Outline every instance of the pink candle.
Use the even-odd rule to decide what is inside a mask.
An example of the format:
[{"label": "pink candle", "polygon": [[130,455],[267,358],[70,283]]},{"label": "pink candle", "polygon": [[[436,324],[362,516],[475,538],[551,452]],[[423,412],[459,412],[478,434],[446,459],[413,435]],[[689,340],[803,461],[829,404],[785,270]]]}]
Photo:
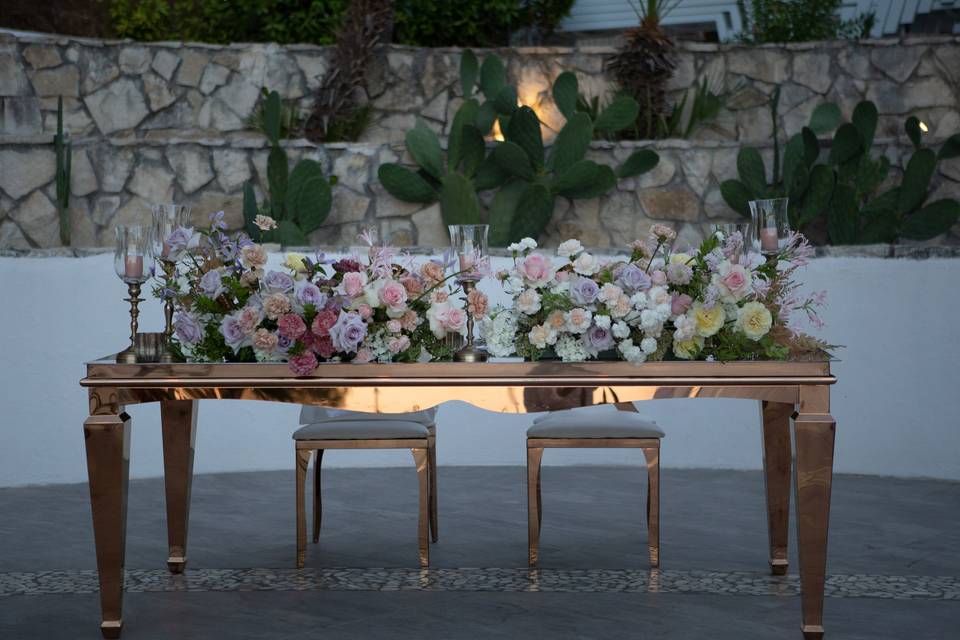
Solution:
[{"label": "pink candle", "polygon": [[130,255],[125,258],[125,276],[128,278],[141,278],[143,275],[143,255]]},{"label": "pink candle", "polygon": [[769,253],[774,253],[779,250],[777,229],[772,227],[762,228],[760,229],[761,251]]},{"label": "pink candle", "polygon": [[475,265],[475,256],[471,253],[461,253],[459,256],[460,271],[465,271],[472,270]]}]

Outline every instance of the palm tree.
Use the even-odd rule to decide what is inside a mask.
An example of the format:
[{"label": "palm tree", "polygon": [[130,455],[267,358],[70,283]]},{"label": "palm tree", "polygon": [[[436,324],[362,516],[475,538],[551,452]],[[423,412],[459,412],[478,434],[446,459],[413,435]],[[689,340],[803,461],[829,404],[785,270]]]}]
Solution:
[{"label": "palm tree", "polygon": [[639,10],[630,0],[631,6],[637,14],[640,24],[627,32],[625,42],[617,53],[606,60],[607,68],[613,75],[621,90],[635,98],[640,106],[636,127],[637,138],[646,139],[658,137],[669,114],[666,98],[666,85],[676,65],[673,55],[675,48],[674,41],[662,30],[661,21],[681,0],[643,0]]}]

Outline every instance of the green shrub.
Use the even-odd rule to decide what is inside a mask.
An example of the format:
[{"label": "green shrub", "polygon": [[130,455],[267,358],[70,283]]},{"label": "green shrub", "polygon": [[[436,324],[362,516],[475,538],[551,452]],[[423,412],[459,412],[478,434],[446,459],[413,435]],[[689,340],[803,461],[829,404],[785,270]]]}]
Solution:
[{"label": "green shrub", "polygon": [[[350,0],[104,0],[115,36],[143,41],[176,40],[226,44],[232,42],[260,42],[330,44]],[[510,33],[532,25],[543,34],[550,34],[569,11],[571,0],[398,0],[395,4],[394,43],[423,46],[498,46],[508,44]]]},{"label": "green shrub", "polygon": [[863,14],[852,20],[844,21],[836,14],[843,0],[739,0],[738,4],[743,21],[744,29],[740,39],[753,44],[813,41],[840,38],[857,38],[868,37],[875,20],[873,13]]}]

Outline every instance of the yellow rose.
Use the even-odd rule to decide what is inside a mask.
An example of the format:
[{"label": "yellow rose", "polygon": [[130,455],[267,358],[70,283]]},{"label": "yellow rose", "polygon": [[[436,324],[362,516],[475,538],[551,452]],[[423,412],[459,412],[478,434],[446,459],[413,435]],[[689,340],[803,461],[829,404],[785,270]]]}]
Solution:
[{"label": "yellow rose", "polygon": [[284,266],[292,270],[300,272],[306,271],[305,256],[298,253],[289,253],[285,259]]},{"label": "yellow rose", "polygon": [[698,335],[686,341],[673,341],[673,352],[679,359],[690,360],[695,359],[702,348],[704,344],[704,339]]},{"label": "yellow rose", "polygon": [[772,317],[770,312],[763,304],[754,301],[747,303],[739,309],[737,320],[737,328],[749,338],[755,341],[759,340],[768,333],[772,325]]},{"label": "yellow rose", "polygon": [[678,252],[671,255],[669,259],[669,264],[677,264],[675,263],[688,264],[692,258],[687,254],[682,252]]},{"label": "yellow rose", "polygon": [[726,319],[726,315],[723,306],[719,304],[715,304],[712,308],[708,309],[696,304],[693,310],[693,316],[696,323],[698,336],[709,337],[717,333],[723,326]]}]

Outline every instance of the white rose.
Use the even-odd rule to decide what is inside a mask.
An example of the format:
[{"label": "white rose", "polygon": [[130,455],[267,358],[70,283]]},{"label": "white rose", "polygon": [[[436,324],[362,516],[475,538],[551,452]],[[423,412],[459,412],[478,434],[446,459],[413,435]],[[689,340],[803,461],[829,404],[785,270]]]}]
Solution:
[{"label": "white rose", "polygon": [[611,326],[611,320],[610,316],[604,315],[597,315],[594,319],[594,323],[600,328],[605,330],[609,330]]},{"label": "white rose", "polygon": [[654,338],[648,337],[641,341],[640,347],[644,353],[648,355],[653,353],[657,351],[658,346],[657,342]]},{"label": "white rose", "polygon": [[371,283],[366,285],[363,290],[364,294],[363,301],[372,308],[378,308],[384,306],[379,296],[380,289],[386,284],[386,280],[382,279],[378,279]]},{"label": "white rose", "polygon": [[557,250],[557,255],[561,257],[572,257],[583,251],[583,247],[579,240],[573,239],[569,239],[560,244]]},{"label": "white rose", "polygon": [[581,252],[576,258],[573,263],[574,271],[581,275],[592,276],[599,268],[599,262],[594,256],[587,252]]},{"label": "white rose", "polygon": [[622,321],[619,321],[613,325],[612,332],[615,338],[620,339],[626,338],[631,334],[631,330],[628,324]]}]

